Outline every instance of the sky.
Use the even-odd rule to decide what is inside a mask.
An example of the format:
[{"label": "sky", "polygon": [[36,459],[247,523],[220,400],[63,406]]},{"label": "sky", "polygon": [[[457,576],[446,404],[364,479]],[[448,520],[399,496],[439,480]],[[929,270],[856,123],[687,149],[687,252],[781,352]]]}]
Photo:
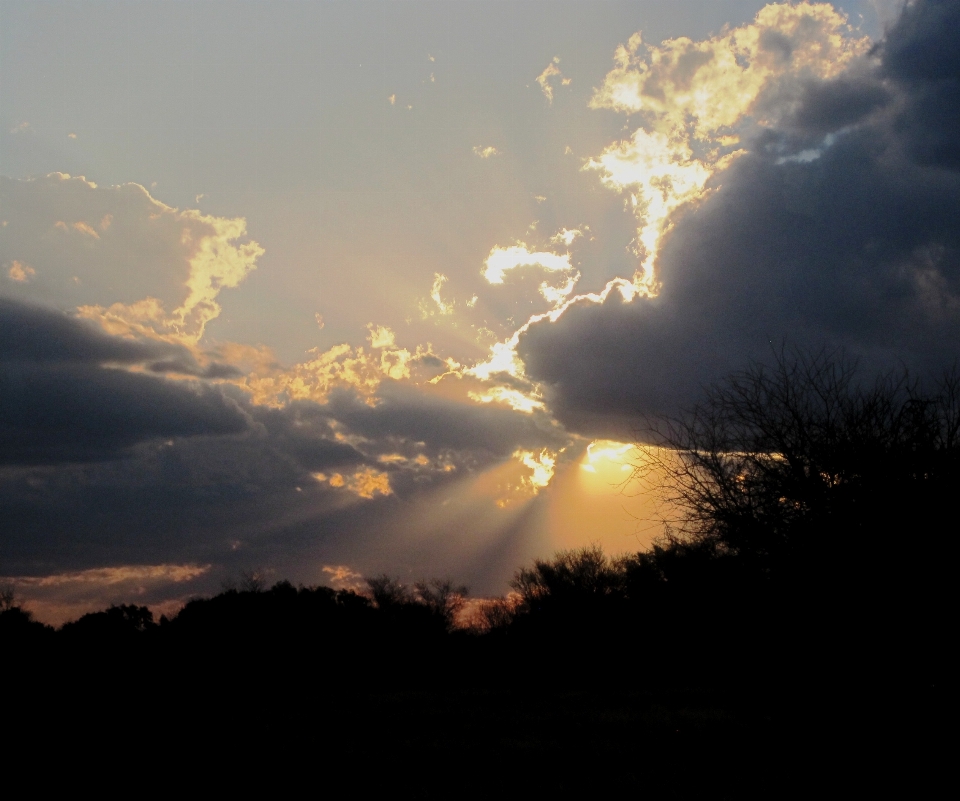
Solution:
[{"label": "sky", "polygon": [[609,552],[637,551],[663,532],[656,496],[628,482],[645,422],[689,407],[705,386],[781,347],[842,348],[869,370],[905,365],[918,376],[935,375],[960,357],[960,2],[946,0],[764,3],[734,0],[128,3],[0,0],[0,578],[39,619],[59,623],[113,603],[139,603],[171,614],[189,597],[213,593],[244,570],[308,585],[361,586],[363,576],[450,577],[481,595],[504,593],[516,568],[554,551],[598,542]]}]

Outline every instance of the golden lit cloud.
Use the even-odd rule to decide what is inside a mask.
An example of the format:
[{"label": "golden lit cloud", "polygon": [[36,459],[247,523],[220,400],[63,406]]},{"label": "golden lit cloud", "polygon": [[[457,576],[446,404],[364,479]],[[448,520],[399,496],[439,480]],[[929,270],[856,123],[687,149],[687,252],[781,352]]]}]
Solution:
[{"label": "golden lit cloud", "polygon": [[179,341],[180,337],[174,321],[169,318],[161,301],[156,298],[149,297],[130,304],[115,303],[106,308],[99,306],[78,306],[78,316],[95,321],[108,333],[119,336],[138,336],[164,339],[170,341]]},{"label": "golden lit cloud", "polygon": [[324,565],[321,571],[329,576],[328,580],[334,589],[345,589],[360,590],[364,585],[363,576],[345,565]]},{"label": "golden lit cloud", "polygon": [[462,365],[453,359],[443,358],[434,353],[429,344],[411,350],[397,345],[395,332],[388,327],[371,323],[367,325],[369,347],[340,343],[326,350],[315,348],[308,351],[312,358],[288,367],[278,364],[271,350],[262,346],[256,348],[229,343],[218,346],[204,357],[214,356],[247,372],[245,377],[232,381],[249,391],[254,404],[279,407],[293,400],[309,400],[324,404],[334,388],[350,388],[362,395],[370,406],[378,404],[376,394],[383,380],[408,380],[418,383],[435,384],[446,374],[462,374]]},{"label": "golden lit cloud", "polygon": [[579,237],[583,237],[583,231],[579,229],[569,229],[563,228],[556,234],[550,238],[550,241],[555,244],[563,244],[568,247]]},{"label": "golden lit cloud", "polygon": [[541,283],[539,290],[544,299],[555,306],[562,303],[566,297],[570,295],[580,278],[579,272],[568,278],[566,282],[559,287],[551,285],[546,282]]},{"label": "golden lit cloud", "polygon": [[528,501],[536,496],[549,485],[554,474],[558,454],[545,449],[539,452],[520,450],[515,451],[509,459],[485,471],[473,481],[469,491],[471,495],[488,498],[500,509],[509,508]]},{"label": "golden lit cloud", "polygon": [[473,146],[473,152],[481,158],[486,159],[500,154],[500,151],[496,147],[490,146],[482,147],[484,146]]},{"label": "golden lit cloud", "polygon": [[629,113],[652,112],[656,129],[668,134],[687,128],[696,139],[714,140],[719,132],[735,126],[776,78],[791,74],[827,79],[843,71],[852,59],[867,52],[871,43],[868,37],[860,37],[844,16],[831,3],[770,4],[759,11],[753,22],[697,43],[685,37],[665,41],[659,46],[644,45],[639,32],[615,51],[616,68],[608,74],[590,102],[593,108],[609,108]]},{"label": "golden lit cloud", "polygon": [[549,252],[531,252],[523,242],[517,245],[506,247],[494,247],[487,258],[482,273],[485,279],[492,284],[501,284],[507,271],[524,266],[539,266],[549,271],[562,272],[572,270],[569,254],[561,255]]},{"label": "golden lit cloud", "polygon": [[609,281],[601,292],[580,294],[567,299],[560,305],[546,312],[533,315],[505,341],[495,343],[491,346],[488,358],[465,370],[464,373],[486,380],[502,371],[519,379],[525,376],[523,364],[516,351],[521,336],[533,325],[544,320],[554,322],[574,303],[585,301],[599,304],[604,302],[612,292],[618,292],[626,303],[638,295],[638,288],[630,281],[620,278]]},{"label": "golden lit cloud", "polygon": [[362,498],[369,499],[378,494],[386,496],[392,494],[388,474],[367,467],[351,476],[347,488]]},{"label": "golden lit cloud", "polygon": [[544,449],[538,453],[520,450],[514,453],[514,457],[532,471],[530,475],[522,479],[535,493],[548,485],[554,474],[557,454]]},{"label": "golden lit cloud", "polygon": [[98,232],[88,224],[84,222],[75,222],[72,227],[79,232],[92,237],[96,239],[100,239]]},{"label": "golden lit cloud", "polygon": [[454,307],[453,303],[448,303],[442,300],[441,293],[442,285],[448,280],[446,276],[437,272],[434,277],[434,281],[431,290],[430,296],[437,308],[440,315],[449,315],[453,313]]},{"label": "golden lit cloud", "polygon": [[161,580],[177,583],[189,581],[203,575],[209,571],[211,566],[190,564],[183,565],[171,564],[141,565],[98,568],[37,577],[18,577],[3,579],[19,587],[58,587],[66,585],[91,584],[106,586],[130,582]]},{"label": "golden lit cloud", "polygon": [[483,403],[498,402],[509,406],[516,411],[528,413],[545,408],[544,403],[533,393],[524,393],[514,388],[495,385],[481,392],[469,391],[467,396],[472,400]]},{"label": "golden lit cloud", "polygon": [[350,387],[371,399],[384,378],[399,379],[409,377],[409,362],[424,353],[419,350],[412,355],[407,349],[393,347],[389,342],[393,335],[388,329],[375,329],[371,334],[371,340],[379,343],[368,350],[361,346],[355,348],[344,342],[325,351],[312,349],[313,358],[286,369],[266,366],[250,374],[240,382],[252,393],[252,400],[258,404],[278,406],[293,400],[310,400],[325,402],[331,390],[337,386]]},{"label": "golden lit cloud", "polygon": [[651,292],[657,291],[654,267],[659,244],[671,214],[684,204],[704,196],[704,186],[714,171],[694,156],[688,144],[674,139],[658,131],[648,132],[641,128],[635,131],[631,139],[610,146],[598,157],[587,162],[586,168],[601,171],[603,183],[619,191],[628,190],[630,203],[639,221],[638,240],[638,254],[642,259],[633,281]]},{"label": "golden lit cloud", "polygon": [[554,57],[553,59],[536,79],[536,80],[548,102],[552,104],[554,97],[554,84],[557,78],[562,86],[569,86],[573,79],[564,78],[559,67],[560,57]]},{"label": "golden lit cloud", "polygon": [[246,236],[246,220],[242,218],[228,219],[205,215],[195,210],[181,212],[182,217],[202,223],[205,229],[196,240],[193,227],[184,227],[182,242],[191,246],[192,254],[189,260],[190,272],[186,283],[189,293],[183,304],[173,312],[185,330],[193,332],[197,341],[202,337],[205,325],[220,314],[221,308],[215,299],[222,289],[236,287],[256,266],[256,260],[266,251],[254,241],[236,245],[236,241]]},{"label": "golden lit cloud", "polygon": [[31,280],[36,274],[35,269],[19,261],[14,260],[9,268],[8,273],[10,280],[20,283],[25,283]]},{"label": "golden lit cloud", "polygon": [[845,17],[829,3],[771,4],[760,10],[753,22],[697,43],[685,37],[663,41],[660,46],[645,45],[639,32],[615,52],[616,65],[591,99],[591,107],[643,114],[643,125],[629,139],[610,145],[601,155],[588,161],[584,168],[598,170],[605,184],[626,194],[639,222],[637,252],[640,261],[633,283],[656,293],[655,263],[661,238],[669,230],[671,215],[685,204],[704,198],[707,179],[727,166],[738,153],[733,149],[739,141],[739,125],[748,117],[764,116],[759,102],[780,82],[802,78],[828,78],[844,70],[852,59],[865,53],[871,44],[868,38],[858,36]]},{"label": "golden lit cloud", "polygon": [[[245,218],[219,218],[190,209],[180,210],[158,201],[140,184],[100,187],[81,176],[54,173],[35,179],[2,179],[2,202],[14,208],[32,210],[18,215],[18,224],[3,244],[21,260],[42,271],[60,306],[81,305],[87,318],[109,317],[114,334],[125,318],[129,321],[130,335],[176,338],[184,344],[198,343],[207,324],[221,313],[217,298],[221,290],[237,286],[254,268],[264,249],[247,238]],[[108,287],[113,297],[91,297],[89,291],[98,284]],[[69,236],[53,238],[45,235],[51,226]],[[149,316],[142,313],[145,302],[153,308]]]},{"label": "golden lit cloud", "polygon": [[[556,321],[571,305],[582,302],[603,303],[612,292],[619,292],[624,301],[657,294],[656,261],[658,249],[677,211],[707,196],[707,181],[738,157],[739,125],[768,123],[772,106],[760,104],[779,87],[808,78],[828,78],[845,69],[853,59],[866,53],[870,45],[830,3],[807,3],[766,5],[751,23],[697,43],[686,38],[669,39],[658,46],[645,45],[639,33],[615,51],[615,64],[591,100],[590,106],[641,115],[642,125],[627,138],[611,145],[585,163],[584,169],[599,171],[603,184],[627,195],[628,204],[638,221],[635,253],[640,261],[631,279],[614,278],[598,293],[572,295],[575,281],[558,288],[545,284],[541,292],[555,308],[531,316],[508,340],[492,345],[488,358],[465,372],[485,380],[501,371],[523,379],[523,365],[516,352],[520,336],[538,321]],[[532,263],[557,271],[571,271],[569,256],[531,252],[522,244],[508,248],[494,247],[483,271],[489,283],[502,283],[505,270]],[[537,80],[549,100],[553,98],[552,80],[561,74],[555,58]],[[577,234],[564,228],[551,242],[570,245]]]},{"label": "golden lit cloud", "polygon": [[388,474],[369,467],[365,467],[346,477],[338,472],[329,476],[321,472],[312,474],[313,478],[320,483],[326,483],[337,489],[344,489],[364,499],[371,499],[377,494],[386,496],[392,494]]},{"label": "golden lit cloud", "polygon": [[[143,604],[140,598],[149,594],[155,597],[171,585],[182,585],[207,575],[212,568],[209,564],[160,564],[156,565],[127,565],[66,572],[43,576],[23,576],[0,578],[0,583],[12,585],[20,602],[40,620],[53,625],[60,625],[88,613],[100,611],[110,602]],[[155,615],[163,613],[173,616],[187,599],[175,596],[162,601],[148,603]],[[185,588],[177,588],[176,594],[184,593]]]}]

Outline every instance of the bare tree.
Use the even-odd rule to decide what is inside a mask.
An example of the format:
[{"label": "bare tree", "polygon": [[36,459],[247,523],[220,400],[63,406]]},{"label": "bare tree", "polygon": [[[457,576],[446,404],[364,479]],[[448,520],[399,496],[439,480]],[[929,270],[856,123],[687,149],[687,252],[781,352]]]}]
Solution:
[{"label": "bare tree", "polygon": [[413,596],[409,589],[397,579],[386,574],[365,579],[372,597],[378,608],[385,609],[401,606],[413,602]]},{"label": "bare tree", "polygon": [[434,614],[443,619],[448,629],[454,628],[457,622],[457,618],[464,606],[469,589],[465,586],[457,586],[449,579],[443,580],[435,579],[429,582],[419,581],[414,584],[417,601],[428,608]]},{"label": "bare tree", "polygon": [[5,583],[0,586],[0,612],[16,607],[15,587],[12,583]]},{"label": "bare tree", "polygon": [[712,542],[718,548],[755,559],[767,565],[795,555],[825,533],[832,537],[830,545],[861,548],[885,529],[921,524],[930,517],[930,503],[942,504],[958,474],[960,418],[960,381],[955,373],[946,373],[930,395],[906,370],[884,374],[871,382],[862,379],[856,362],[835,351],[807,352],[780,350],[771,366],[756,364],[709,388],[701,402],[676,418],[656,420],[643,431],[632,479],[657,490],[674,512],[668,520],[673,540]]}]

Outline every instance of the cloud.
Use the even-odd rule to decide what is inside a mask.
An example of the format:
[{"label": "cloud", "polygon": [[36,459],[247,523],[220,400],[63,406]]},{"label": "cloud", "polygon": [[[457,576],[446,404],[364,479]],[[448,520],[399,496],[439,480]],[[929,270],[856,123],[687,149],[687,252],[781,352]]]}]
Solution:
[{"label": "cloud", "polygon": [[328,574],[330,583],[335,589],[344,589],[359,590],[366,586],[363,580],[363,576],[346,565],[325,565],[321,568],[323,573]]},{"label": "cloud", "polygon": [[452,302],[445,302],[441,296],[441,290],[444,283],[448,281],[448,277],[437,272],[434,277],[434,282],[432,287],[430,296],[436,306],[437,312],[441,315],[449,315],[453,313],[454,305]]},{"label": "cloud", "polygon": [[151,366],[172,359],[182,362],[186,371],[196,364],[185,349],[166,343],[122,339],[106,335],[94,327],[56,312],[0,298],[0,462],[7,464],[53,463],[111,458],[137,443],[157,438],[237,433],[246,429],[248,420],[235,403],[216,389],[196,382],[170,382],[118,367]]},{"label": "cloud", "polygon": [[649,291],[657,291],[655,268],[661,238],[669,231],[671,216],[682,207],[707,197],[706,182],[744,151],[737,149],[744,124],[760,121],[772,125],[791,105],[784,101],[811,80],[833,78],[869,49],[869,39],[858,37],[844,16],[829,4],[774,4],[764,7],[752,22],[697,43],[685,37],[665,41],[659,46],[645,45],[639,32],[615,52],[616,63],[590,101],[592,107],[643,115],[644,124],[628,139],[612,144],[585,166],[600,172],[604,184],[625,194],[638,219],[637,254],[641,261],[633,282]]},{"label": "cloud", "polygon": [[211,565],[185,565],[166,564],[162,565],[129,565],[99,568],[35,577],[23,577],[4,579],[24,587],[61,587],[67,585],[81,585],[90,584],[108,586],[130,582],[139,582],[160,579],[176,583],[189,581],[208,572]]},{"label": "cloud", "polygon": [[[910,5],[871,54],[858,39],[847,40],[830,6],[767,7],[754,24],[702,43],[676,41],[648,50],[641,64],[639,42],[618,52],[618,67],[598,95],[604,104],[632,111],[649,109],[653,134],[661,123],[678,127],[682,115],[694,114],[683,130],[711,138],[744,115],[736,146],[744,152],[730,162],[708,161],[712,175],[703,183],[705,194],[695,205],[678,205],[666,214],[657,245],[657,295],[573,300],[561,315],[535,321],[518,338],[517,350],[528,377],[543,384],[544,398],[564,423],[581,432],[627,439],[645,413],[672,413],[698,396],[701,386],[754,358],[765,359],[784,341],[808,347],[843,346],[869,368],[907,364],[921,372],[938,369],[960,357],[960,241],[956,220],[960,207],[960,155],[955,134],[960,105],[960,58],[950,44],[960,32],[960,6],[920,0]],[[700,85],[698,62],[708,65],[746,47],[747,60],[726,66],[748,90],[736,113],[721,100],[700,117],[693,88]],[[696,54],[684,68],[682,57]]]},{"label": "cloud", "polygon": [[[246,220],[205,215],[195,210],[178,210],[155,199],[138,183],[102,188],[84,178],[54,173],[38,179],[16,180],[0,176],[0,204],[6,211],[9,224],[0,231],[0,261],[18,261],[31,264],[44,279],[35,281],[17,297],[69,309],[85,306],[88,318],[100,318],[116,332],[125,324],[141,335],[152,331],[156,335],[195,343],[202,338],[206,325],[221,313],[217,298],[222,289],[236,287],[254,268],[264,249],[246,237]],[[143,315],[144,304],[152,304],[153,312],[148,318]],[[51,236],[51,229],[63,232],[67,236]],[[71,237],[78,235],[84,240],[82,246]]]},{"label": "cloud", "polygon": [[554,85],[558,79],[561,86],[567,86],[571,84],[572,79],[563,77],[562,73],[559,67],[560,57],[554,57],[553,59],[536,79],[536,80],[548,102],[552,104],[554,97]]},{"label": "cloud", "polygon": [[485,159],[489,158],[493,156],[500,155],[500,151],[496,147],[490,146],[474,146],[473,151],[478,157]]},{"label": "cloud", "polygon": [[[348,387],[365,395],[371,403],[375,402],[374,395],[385,380],[410,378],[411,370],[424,363],[445,364],[427,348],[418,345],[413,351],[396,345],[394,333],[389,328],[369,324],[369,348],[341,343],[324,350],[317,348],[309,350],[312,358],[289,367],[283,367],[268,360],[252,370],[238,383],[250,392],[254,403],[279,406],[290,401],[307,400],[324,403],[334,389]],[[435,283],[435,293],[439,300],[439,284]]]},{"label": "cloud", "polygon": [[31,280],[36,274],[35,269],[14,259],[8,271],[8,276],[10,280],[20,283],[25,283]]},{"label": "cloud", "polygon": [[158,612],[174,613],[185,602],[183,585],[189,585],[209,574],[211,564],[165,564],[143,565],[138,564],[103,567],[41,575],[15,576],[0,578],[0,582],[13,585],[17,600],[44,622],[60,625],[88,613],[102,610],[109,603],[133,603],[149,606]]},{"label": "cloud", "polygon": [[98,240],[100,237],[96,230],[88,224],[84,222],[75,222],[72,227],[79,232]]},{"label": "cloud", "polygon": [[555,272],[564,272],[572,270],[569,254],[561,255],[549,252],[531,252],[525,244],[521,243],[517,245],[506,247],[494,247],[485,261],[482,273],[484,278],[491,284],[498,284],[503,283],[505,272],[524,266],[538,266],[548,271]]}]

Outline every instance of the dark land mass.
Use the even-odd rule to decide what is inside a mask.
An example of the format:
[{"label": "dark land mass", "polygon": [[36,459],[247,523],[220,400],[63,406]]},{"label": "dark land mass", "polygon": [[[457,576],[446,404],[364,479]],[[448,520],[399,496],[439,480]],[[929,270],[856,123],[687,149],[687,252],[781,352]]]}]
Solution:
[{"label": "dark land mass", "polygon": [[953,556],[954,502],[960,471],[958,382],[949,376],[927,393],[900,375],[863,383],[851,365],[822,355],[781,358],[773,369],[752,368],[713,388],[702,405],[645,433],[652,447],[636,469],[642,481],[653,458],[667,482],[659,489],[685,510],[664,539],[648,551],[610,560],[597,547],[565,552],[516,572],[513,598],[482,602],[464,626],[466,589],[441,580],[405,587],[385,575],[369,580],[366,594],[279,583],[268,589],[251,576],[216,597],[191,601],[174,619],[156,622],[146,607],[114,606],[53,631],[10,603],[0,618],[7,719],[14,724],[7,755],[37,753],[81,773],[129,753],[149,761],[160,785],[191,771],[221,785],[281,788],[307,775],[326,791],[356,795],[608,797],[625,791],[655,798],[772,798],[885,794],[931,797],[949,786],[956,675]]}]

